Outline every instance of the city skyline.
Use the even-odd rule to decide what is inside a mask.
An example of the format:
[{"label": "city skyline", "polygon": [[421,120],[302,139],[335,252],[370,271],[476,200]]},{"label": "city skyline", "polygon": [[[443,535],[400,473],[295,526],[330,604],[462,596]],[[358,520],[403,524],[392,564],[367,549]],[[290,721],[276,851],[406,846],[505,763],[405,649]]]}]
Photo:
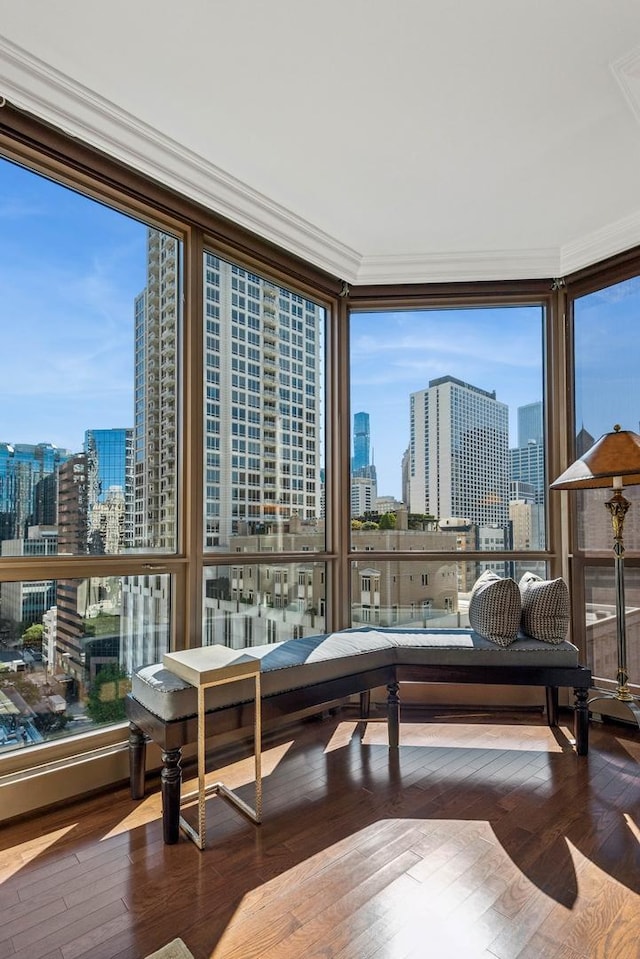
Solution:
[{"label": "city skyline", "polygon": [[371,446],[375,451],[379,495],[393,495],[401,499],[401,461],[409,443],[410,395],[428,388],[431,381],[442,376],[452,376],[479,389],[496,392],[496,399],[509,407],[509,448],[517,447],[517,408],[542,400],[542,309],[537,307],[528,307],[365,313],[353,313],[351,320],[351,401],[353,410],[368,410],[371,428]]},{"label": "city skyline", "polygon": [[[50,443],[61,449],[81,451],[85,430],[134,426],[132,305],[146,284],[146,225],[4,160],[0,160],[0,219],[5,227],[0,233],[0,286],[3,302],[3,347],[7,357],[0,386],[3,413],[0,440],[7,443]],[[409,442],[409,395],[439,376],[450,375],[492,392],[509,407],[510,448],[516,447],[517,408],[542,399],[542,310],[537,305],[511,308],[456,309],[353,314],[351,320],[351,414],[366,410],[370,415],[372,457],[377,469],[379,495],[401,496],[401,459]],[[637,278],[578,300],[576,348],[581,360],[576,379],[576,423],[596,438],[618,422],[626,429],[638,429],[640,390],[630,351],[619,350],[619,342],[633,335],[640,289]],[[602,387],[596,392],[589,387],[595,378]],[[25,338],[31,346],[25,355]],[[610,334],[615,322],[616,339]]]}]

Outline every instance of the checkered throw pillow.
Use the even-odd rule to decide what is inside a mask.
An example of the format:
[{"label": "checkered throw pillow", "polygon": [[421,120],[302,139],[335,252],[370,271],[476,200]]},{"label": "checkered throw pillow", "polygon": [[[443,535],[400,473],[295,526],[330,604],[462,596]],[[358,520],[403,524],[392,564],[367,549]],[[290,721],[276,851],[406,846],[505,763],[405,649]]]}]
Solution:
[{"label": "checkered throw pillow", "polygon": [[545,580],[533,573],[528,572],[523,575],[519,583],[522,607],[521,630],[531,637],[552,644],[558,644],[564,641],[568,631],[570,611],[569,594],[565,581],[561,578]]},{"label": "checkered throw pillow", "polygon": [[472,589],[469,606],[469,624],[475,632],[500,646],[508,646],[516,639],[521,620],[521,599],[518,584],[511,578],[501,578],[492,571],[486,571],[477,580]]}]

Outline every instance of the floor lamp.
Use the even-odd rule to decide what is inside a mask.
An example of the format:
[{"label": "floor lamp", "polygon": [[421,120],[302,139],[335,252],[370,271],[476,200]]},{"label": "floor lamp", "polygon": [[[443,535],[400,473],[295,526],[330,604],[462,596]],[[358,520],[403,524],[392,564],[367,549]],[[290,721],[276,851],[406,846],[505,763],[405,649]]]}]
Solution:
[{"label": "floor lamp", "polygon": [[624,518],[631,503],[622,495],[623,479],[627,485],[640,484],[640,435],[623,429],[617,424],[611,432],[603,435],[551,485],[550,489],[583,489],[612,487],[612,496],[605,504],[611,515],[614,543],[617,655],[618,659],[616,691],[609,693],[602,691],[588,702],[589,707],[595,702],[607,699],[616,699],[627,707],[640,728],[640,706],[628,687],[624,580],[624,547],[623,536]]}]

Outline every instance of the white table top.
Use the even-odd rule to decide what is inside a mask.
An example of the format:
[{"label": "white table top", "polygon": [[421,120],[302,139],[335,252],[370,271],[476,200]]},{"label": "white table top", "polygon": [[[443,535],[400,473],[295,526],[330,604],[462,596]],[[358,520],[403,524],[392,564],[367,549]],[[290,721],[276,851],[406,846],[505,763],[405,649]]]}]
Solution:
[{"label": "white table top", "polygon": [[213,645],[163,654],[163,666],[194,686],[253,676],[260,671],[261,664],[259,659],[250,656],[246,650],[236,650],[220,645]]}]

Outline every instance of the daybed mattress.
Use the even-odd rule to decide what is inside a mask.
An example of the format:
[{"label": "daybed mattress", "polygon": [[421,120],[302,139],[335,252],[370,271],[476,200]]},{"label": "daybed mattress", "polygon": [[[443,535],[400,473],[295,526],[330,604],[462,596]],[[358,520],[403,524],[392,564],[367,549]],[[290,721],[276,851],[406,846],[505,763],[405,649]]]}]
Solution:
[{"label": "daybed mattress", "polygon": [[[260,659],[262,697],[394,664],[415,665],[531,666],[578,667],[578,649],[570,643],[549,644],[522,636],[508,647],[501,647],[485,639],[472,630],[463,628],[414,630],[408,629],[359,627],[328,634],[321,634],[238,650],[238,659],[248,656]],[[197,711],[197,690],[158,663],[140,667],[132,676],[132,695],[153,714],[166,721],[194,716]],[[207,710],[252,700],[254,691],[253,680],[246,680],[219,686],[207,691]]]}]

